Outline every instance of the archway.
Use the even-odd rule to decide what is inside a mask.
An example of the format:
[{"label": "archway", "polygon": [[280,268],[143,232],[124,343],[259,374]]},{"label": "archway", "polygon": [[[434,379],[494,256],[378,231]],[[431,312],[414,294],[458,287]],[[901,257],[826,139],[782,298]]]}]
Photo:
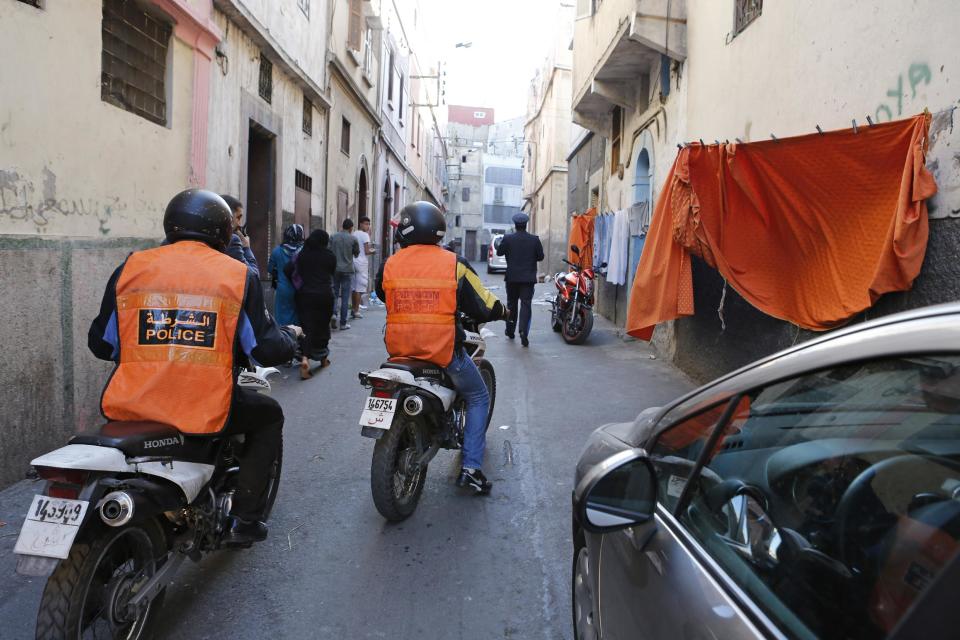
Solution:
[{"label": "archway", "polygon": [[631,235],[628,250],[628,286],[632,288],[633,279],[642,253],[651,218],[653,205],[652,190],[653,165],[651,156],[652,142],[648,132],[644,131],[642,140],[643,144],[635,160],[633,187],[633,206],[631,210]]},{"label": "archway", "polygon": [[357,212],[357,220],[364,216],[368,216],[367,210],[368,196],[368,186],[366,172],[366,168],[361,168],[359,176],[358,185]]}]

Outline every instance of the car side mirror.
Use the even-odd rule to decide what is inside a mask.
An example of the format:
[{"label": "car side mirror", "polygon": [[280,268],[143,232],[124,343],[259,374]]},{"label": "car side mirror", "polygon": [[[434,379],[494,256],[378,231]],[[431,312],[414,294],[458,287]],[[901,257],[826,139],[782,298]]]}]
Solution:
[{"label": "car side mirror", "polygon": [[584,476],[574,493],[575,516],[584,529],[592,533],[607,533],[647,522],[653,515],[655,509],[657,494],[656,474],[645,451],[641,449],[632,449],[618,453],[598,464]]},{"label": "car side mirror", "polygon": [[580,250],[578,246],[576,245],[570,245],[570,250],[577,255],[580,255]]}]

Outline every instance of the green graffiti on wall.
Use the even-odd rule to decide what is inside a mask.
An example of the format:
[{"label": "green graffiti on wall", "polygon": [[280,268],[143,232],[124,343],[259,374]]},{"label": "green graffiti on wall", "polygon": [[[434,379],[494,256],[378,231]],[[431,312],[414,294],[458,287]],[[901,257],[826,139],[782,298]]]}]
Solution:
[{"label": "green graffiti on wall", "polygon": [[917,94],[917,88],[921,85],[929,85],[932,79],[932,74],[929,66],[925,63],[912,63],[906,74],[906,81],[909,86],[909,97],[906,93],[904,85],[905,77],[903,73],[898,75],[895,88],[887,91],[885,96],[892,100],[881,104],[876,108],[875,115],[877,122],[892,120],[903,115],[905,98],[909,100],[915,98]]}]

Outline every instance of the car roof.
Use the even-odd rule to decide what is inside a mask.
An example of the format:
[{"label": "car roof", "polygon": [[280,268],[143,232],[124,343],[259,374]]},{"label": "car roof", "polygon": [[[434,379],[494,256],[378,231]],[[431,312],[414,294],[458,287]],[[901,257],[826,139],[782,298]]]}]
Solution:
[{"label": "car roof", "polygon": [[[646,434],[634,433],[639,436],[660,432],[680,417],[714,404],[736,394],[815,370],[860,360],[920,353],[960,352],[960,303],[952,302],[914,309],[843,328],[772,354],[720,377],[664,406],[652,422],[657,425],[652,431],[648,420]],[[668,413],[672,414],[667,421],[662,420]]]}]

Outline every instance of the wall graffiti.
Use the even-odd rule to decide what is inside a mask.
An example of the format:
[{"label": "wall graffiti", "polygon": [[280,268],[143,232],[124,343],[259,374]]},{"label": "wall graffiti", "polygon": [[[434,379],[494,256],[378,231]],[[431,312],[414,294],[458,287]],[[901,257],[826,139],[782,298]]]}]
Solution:
[{"label": "wall graffiti", "polygon": [[[916,98],[918,86],[929,85],[932,79],[932,75],[929,65],[925,63],[914,63],[909,66],[906,74],[902,73],[897,76],[896,87],[887,91],[886,96],[890,101],[882,103],[875,109],[875,117],[878,122],[885,121],[890,121],[903,115],[905,98],[910,99]],[[909,87],[905,89],[905,75],[906,83]]]},{"label": "wall graffiti", "polygon": [[42,232],[58,218],[85,217],[93,218],[97,221],[100,235],[108,235],[110,231],[109,223],[124,207],[116,197],[107,201],[90,198],[67,198],[57,197],[55,186],[55,177],[50,171],[45,171],[42,193],[38,193],[33,182],[23,179],[15,172],[0,170],[0,220],[5,218],[11,221],[25,221],[33,225],[37,232]]}]

